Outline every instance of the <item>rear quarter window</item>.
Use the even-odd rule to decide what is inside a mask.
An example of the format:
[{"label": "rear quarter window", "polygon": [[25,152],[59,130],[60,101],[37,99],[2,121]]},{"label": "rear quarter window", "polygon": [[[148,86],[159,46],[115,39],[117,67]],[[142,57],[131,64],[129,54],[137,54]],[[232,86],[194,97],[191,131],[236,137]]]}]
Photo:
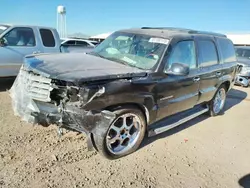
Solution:
[{"label": "rear quarter window", "polygon": [[218,44],[222,55],[222,59],[224,63],[227,63],[236,61],[236,56],[235,49],[233,44],[230,40],[225,38],[226,39],[222,38],[217,38]]},{"label": "rear quarter window", "polygon": [[40,29],[40,33],[42,40],[44,46],[47,47],[55,47],[55,41],[52,31],[48,29]]}]

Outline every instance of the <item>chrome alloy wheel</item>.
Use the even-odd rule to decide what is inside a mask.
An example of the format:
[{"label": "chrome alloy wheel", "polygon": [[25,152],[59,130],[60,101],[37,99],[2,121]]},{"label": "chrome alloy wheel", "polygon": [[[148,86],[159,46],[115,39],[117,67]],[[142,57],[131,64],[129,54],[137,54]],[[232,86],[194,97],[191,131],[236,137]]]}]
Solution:
[{"label": "chrome alloy wheel", "polygon": [[214,99],[213,104],[213,110],[215,114],[218,114],[223,108],[225,103],[226,97],[226,92],[224,88],[221,88],[217,93]]},{"label": "chrome alloy wheel", "polygon": [[107,147],[110,152],[116,155],[118,155],[123,154],[127,152],[135,145],[139,138],[142,130],[142,123],[140,117],[135,114],[131,113],[127,113],[118,117],[111,125],[107,133],[106,140]]}]

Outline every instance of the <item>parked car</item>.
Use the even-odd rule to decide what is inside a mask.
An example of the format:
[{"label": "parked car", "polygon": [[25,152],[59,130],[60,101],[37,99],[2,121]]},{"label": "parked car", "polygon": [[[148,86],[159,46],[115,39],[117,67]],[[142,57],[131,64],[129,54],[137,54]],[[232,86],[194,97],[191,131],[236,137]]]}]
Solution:
[{"label": "parked car", "polygon": [[250,47],[248,46],[235,46],[236,55],[238,60],[238,64],[241,66],[241,70],[240,71],[237,75],[236,81],[235,84],[237,85],[241,85],[245,87],[247,87],[249,86],[250,72]]},{"label": "parked car", "polygon": [[96,41],[80,39],[70,38],[62,38],[61,41],[62,41],[61,43],[63,52],[71,52],[69,53],[76,52],[91,52],[99,43]]},{"label": "parked car", "polygon": [[145,28],[121,30],[113,33],[90,53],[74,53],[34,55],[25,58],[25,62],[11,90],[14,111],[24,120],[33,123],[37,123],[42,125],[57,124],[60,132],[61,128],[78,131],[87,134],[89,148],[93,147],[107,158],[114,159],[127,155],[138,149],[145,135],[153,136],[164,132],[205,113],[214,116],[222,113],[228,91],[232,88],[235,81],[237,62],[233,44],[225,35],[221,34],[174,28]]},{"label": "parked car", "polygon": [[0,24],[0,77],[9,77],[17,75],[22,64],[24,56],[31,54],[44,53],[59,53],[61,44],[59,36],[55,28],[35,26],[21,25],[6,25]]}]

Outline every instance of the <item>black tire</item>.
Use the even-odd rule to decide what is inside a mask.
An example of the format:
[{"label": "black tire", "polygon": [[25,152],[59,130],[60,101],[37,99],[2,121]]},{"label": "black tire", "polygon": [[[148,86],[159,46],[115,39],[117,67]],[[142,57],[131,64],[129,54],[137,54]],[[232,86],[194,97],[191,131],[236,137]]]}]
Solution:
[{"label": "black tire", "polygon": [[[226,98],[227,90],[224,84],[220,86],[217,90],[212,100],[210,101],[208,105],[209,107],[209,115],[212,116],[216,116],[222,113],[224,108]],[[220,91],[224,93],[225,94],[225,98],[223,99],[224,101],[222,105],[221,104],[220,109],[219,111],[215,111],[214,107],[216,98],[217,95]]]},{"label": "black tire", "polygon": [[[108,159],[117,159],[125,156],[132,153],[137,150],[141,143],[144,137],[146,130],[146,126],[145,116],[142,112],[142,111],[137,108],[133,107],[128,107],[124,108],[112,111],[116,114],[116,118],[114,120],[105,131],[105,134],[94,134],[93,136],[94,144],[98,152]],[[140,119],[141,125],[141,131],[138,137],[138,139],[135,143],[130,149],[123,153],[119,154],[112,153],[108,147],[109,147],[106,140],[109,132],[111,128],[110,127],[123,115],[127,114],[131,114],[131,113],[135,115]]]}]

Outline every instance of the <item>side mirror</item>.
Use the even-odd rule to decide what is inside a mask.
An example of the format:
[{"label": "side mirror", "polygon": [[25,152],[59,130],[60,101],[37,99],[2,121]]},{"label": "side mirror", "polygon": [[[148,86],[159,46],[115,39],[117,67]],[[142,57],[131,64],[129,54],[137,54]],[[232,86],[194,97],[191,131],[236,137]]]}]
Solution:
[{"label": "side mirror", "polygon": [[166,73],[167,74],[177,75],[181,76],[185,76],[189,74],[189,70],[190,70],[188,65],[180,63],[173,63],[170,68]]},{"label": "side mirror", "polygon": [[1,38],[0,41],[0,47],[6,46],[6,44],[4,40],[4,39]]}]

